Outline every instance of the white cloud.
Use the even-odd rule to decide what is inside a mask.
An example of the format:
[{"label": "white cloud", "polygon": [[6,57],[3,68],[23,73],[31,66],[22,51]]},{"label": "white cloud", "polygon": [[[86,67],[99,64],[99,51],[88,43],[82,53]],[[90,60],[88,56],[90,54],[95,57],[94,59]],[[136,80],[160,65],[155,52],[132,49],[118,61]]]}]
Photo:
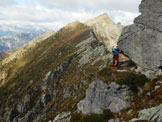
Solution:
[{"label": "white cloud", "polygon": [[78,10],[82,9],[95,10],[120,10],[133,12],[137,12],[138,10],[137,6],[140,4],[141,0],[67,0],[69,1],[65,0],[36,0],[39,2],[44,5],[51,7],[55,7],[62,8],[70,10]]},{"label": "white cloud", "polygon": [[[20,1],[18,5],[7,7],[0,7],[0,22],[1,24],[21,26],[28,26],[26,25],[35,26],[45,27],[47,28],[56,30],[70,22],[77,20],[83,22],[87,21],[89,19],[106,12],[111,17],[114,22],[120,22],[125,25],[130,24],[132,23],[134,18],[138,15],[138,11],[137,11],[140,0],[132,0],[134,1],[126,0],[122,0],[122,2],[119,0],[100,0],[96,1],[92,0],[67,0],[56,0],[35,0],[33,3],[32,0],[28,0],[28,2],[26,0],[22,0],[20,5]],[[14,0],[7,0],[8,4],[14,2]],[[26,1],[28,4],[26,7],[25,5]]]},{"label": "white cloud", "polygon": [[0,0],[0,6],[4,6],[2,7],[6,6],[15,5],[16,3],[16,1],[14,0]]},{"label": "white cloud", "polygon": [[46,9],[39,7],[21,7],[17,6],[17,7],[4,8],[0,8],[0,22],[1,24],[5,24],[20,25],[20,24],[27,25],[27,24],[36,26],[37,25],[43,26],[48,28],[52,28],[56,30],[70,22],[78,20],[83,22],[89,19],[98,15],[100,14],[94,13],[88,13],[84,11],[76,12],[60,10],[60,9]]},{"label": "white cloud", "polygon": [[124,25],[134,24],[133,23],[134,18],[138,16],[140,14],[138,13],[133,13],[125,11],[110,11],[110,15],[115,23],[118,23],[119,22],[123,24]]}]

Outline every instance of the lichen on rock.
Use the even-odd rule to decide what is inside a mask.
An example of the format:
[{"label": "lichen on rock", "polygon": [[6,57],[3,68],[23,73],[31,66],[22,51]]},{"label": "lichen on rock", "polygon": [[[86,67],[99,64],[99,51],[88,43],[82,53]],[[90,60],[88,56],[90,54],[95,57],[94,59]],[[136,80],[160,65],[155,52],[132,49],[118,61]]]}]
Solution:
[{"label": "lichen on rock", "polygon": [[147,109],[146,109],[139,111],[138,116],[138,118],[133,118],[135,119],[130,120],[130,122],[134,122],[143,121],[141,120],[146,121],[157,122],[161,122],[162,120],[162,104],[160,105],[159,106]]}]

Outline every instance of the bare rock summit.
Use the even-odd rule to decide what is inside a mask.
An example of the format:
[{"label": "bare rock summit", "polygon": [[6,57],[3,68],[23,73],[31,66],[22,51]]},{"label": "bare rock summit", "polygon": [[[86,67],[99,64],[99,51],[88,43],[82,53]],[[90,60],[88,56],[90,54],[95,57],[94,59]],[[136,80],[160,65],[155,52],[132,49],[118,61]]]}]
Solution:
[{"label": "bare rock summit", "polygon": [[88,20],[90,21],[85,22],[85,24],[93,28],[93,30],[95,33],[98,39],[102,41],[105,44],[109,51],[111,51],[113,46],[116,46],[117,44],[118,39],[121,33],[121,29],[117,27],[119,26],[113,22],[106,13],[103,14],[95,18]]}]

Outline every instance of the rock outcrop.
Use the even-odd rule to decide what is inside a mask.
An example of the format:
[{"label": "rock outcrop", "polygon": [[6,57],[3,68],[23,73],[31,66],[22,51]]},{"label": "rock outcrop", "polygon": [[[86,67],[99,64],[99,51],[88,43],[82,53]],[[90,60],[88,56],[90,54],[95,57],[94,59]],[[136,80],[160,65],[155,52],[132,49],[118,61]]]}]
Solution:
[{"label": "rock outcrop", "polygon": [[[53,121],[53,122],[69,122],[71,117],[71,115],[70,117],[71,112],[63,112],[59,114],[58,114]],[[48,121],[51,122],[52,122],[52,121]]]},{"label": "rock outcrop", "polygon": [[157,122],[161,122],[162,120],[162,104],[159,106],[147,109],[141,110],[138,114],[138,118],[133,119],[129,122],[137,122],[142,121]]},{"label": "rock outcrop", "polygon": [[[120,49],[134,62],[141,68],[142,68],[144,72],[148,71],[153,71],[154,76],[155,75],[157,71],[161,68],[162,64],[162,12],[161,5],[162,7],[162,1],[160,0],[142,0],[142,2],[139,7],[139,9],[142,14],[136,18],[135,17],[134,24],[129,26],[125,27],[119,39],[118,44]],[[150,77],[150,76],[149,72],[147,72],[147,76]],[[151,78],[153,78],[152,75]]]},{"label": "rock outcrop", "polygon": [[108,84],[107,84],[102,81],[98,79],[95,79],[86,91],[86,95],[85,99],[79,102],[78,105],[78,110],[85,114],[89,114],[94,113],[100,114],[104,111],[102,110],[110,109],[111,112],[119,112],[124,109],[128,108],[130,106],[133,99],[132,98],[132,93],[129,89],[129,88],[125,86],[121,86],[115,83],[116,82]]}]

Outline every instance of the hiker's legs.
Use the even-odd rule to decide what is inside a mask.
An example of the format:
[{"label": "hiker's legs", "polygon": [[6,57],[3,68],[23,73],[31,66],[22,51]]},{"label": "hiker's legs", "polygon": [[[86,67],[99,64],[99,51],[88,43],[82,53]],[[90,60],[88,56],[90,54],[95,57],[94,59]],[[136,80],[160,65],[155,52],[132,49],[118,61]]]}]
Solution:
[{"label": "hiker's legs", "polygon": [[[119,57],[118,56],[114,56],[112,67],[116,66],[117,68],[119,64]],[[117,60],[117,65],[116,63]],[[115,64],[116,64],[116,65],[115,66]]]},{"label": "hiker's legs", "polygon": [[[115,65],[115,63],[117,68],[119,65],[119,56],[114,56],[113,59],[112,67],[116,66]],[[117,60],[117,65],[116,63]]]},{"label": "hiker's legs", "polygon": [[117,68],[119,65],[119,56],[116,57],[117,62],[117,66],[116,64]]},{"label": "hiker's legs", "polygon": [[115,57],[114,55],[113,60],[112,67],[114,67],[115,63]]}]

